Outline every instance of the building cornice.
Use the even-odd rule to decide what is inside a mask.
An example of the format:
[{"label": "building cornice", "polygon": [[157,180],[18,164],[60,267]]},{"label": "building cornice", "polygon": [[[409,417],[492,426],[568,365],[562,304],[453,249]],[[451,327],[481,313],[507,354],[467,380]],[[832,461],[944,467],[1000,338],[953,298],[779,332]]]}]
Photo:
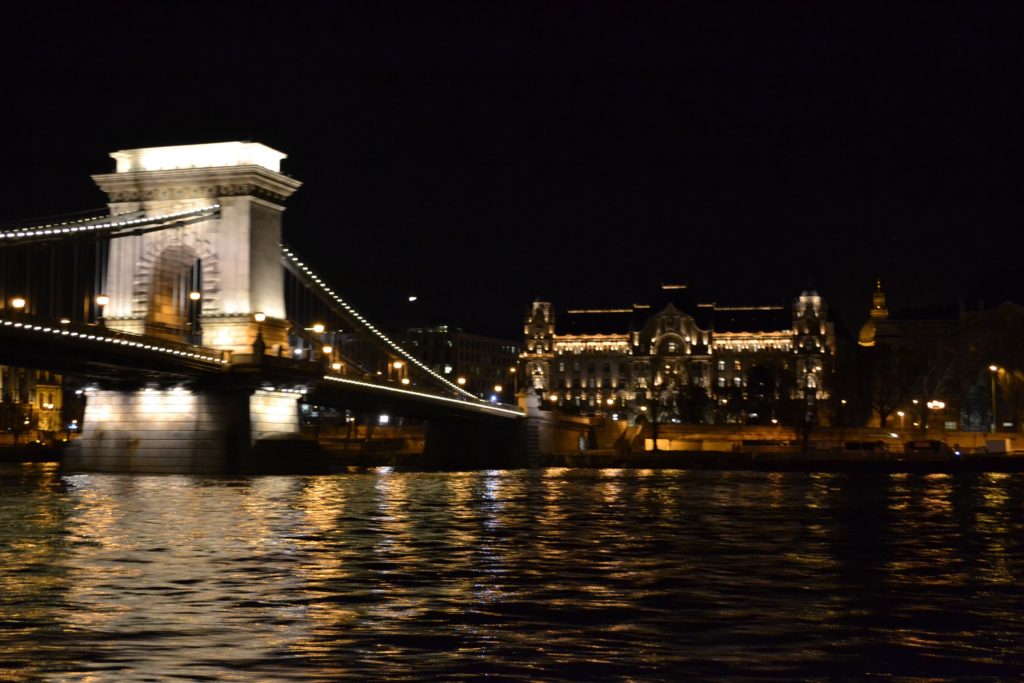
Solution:
[{"label": "building cornice", "polygon": [[629,341],[629,334],[582,334],[580,335],[554,335],[553,339],[556,343],[563,342],[606,341]]},{"label": "building cornice", "polygon": [[218,198],[236,196],[253,196],[281,204],[302,186],[300,181],[256,165],[199,168],[96,174],[91,177],[108,196],[111,203],[207,198]]}]

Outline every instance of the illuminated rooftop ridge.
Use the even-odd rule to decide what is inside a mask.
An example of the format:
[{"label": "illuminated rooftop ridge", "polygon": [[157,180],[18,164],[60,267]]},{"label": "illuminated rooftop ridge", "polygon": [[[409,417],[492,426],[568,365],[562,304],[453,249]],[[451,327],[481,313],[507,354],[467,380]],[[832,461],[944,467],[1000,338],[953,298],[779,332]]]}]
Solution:
[{"label": "illuminated rooftop ridge", "polygon": [[280,172],[280,161],[288,156],[261,143],[230,142],[144,148],[117,151],[109,154],[116,162],[116,173],[124,173],[186,169],[243,166],[259,166],[274,172]]}]

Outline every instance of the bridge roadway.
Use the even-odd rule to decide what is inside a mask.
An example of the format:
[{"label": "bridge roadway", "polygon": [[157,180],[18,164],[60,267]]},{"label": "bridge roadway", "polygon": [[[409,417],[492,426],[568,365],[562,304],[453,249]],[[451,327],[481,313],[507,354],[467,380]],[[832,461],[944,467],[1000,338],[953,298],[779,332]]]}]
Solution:
[{"label": "bridge roadway", "polygon": [[324,362],[279,357],[230,354],[214,349],[116,331],[97,325],[73,325],[29,315],[0,315],[0,364],[49,370],[82,380],[117,387],[137,387],[152,383],[164,385],[183,384],[243,389],[275,388],[306,395],[309,403],[366,412],[386,413],[421,420],[462,417],[507,420],[522,419],[523,413],[516,408],[372,382],[367,377],[354,377],[325,371]]}]

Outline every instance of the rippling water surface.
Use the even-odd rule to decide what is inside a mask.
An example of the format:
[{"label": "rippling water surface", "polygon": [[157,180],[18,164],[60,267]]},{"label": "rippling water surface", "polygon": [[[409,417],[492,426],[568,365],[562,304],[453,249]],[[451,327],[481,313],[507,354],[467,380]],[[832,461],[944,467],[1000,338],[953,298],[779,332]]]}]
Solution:
[{"label": "rippling water surface", "polygon": [[682,676],[785,679],[835,676],[1014,677],[1024,674],[1024,479],[1019,475],[880,475],[551,469],[457,473],[407,473],[381,469],[335,476],[225,478],[119,475],[65,475],[49,464],[0,468],[0,678],[7,680],[405,680],[479,678],[498,680],[673,680]]}]

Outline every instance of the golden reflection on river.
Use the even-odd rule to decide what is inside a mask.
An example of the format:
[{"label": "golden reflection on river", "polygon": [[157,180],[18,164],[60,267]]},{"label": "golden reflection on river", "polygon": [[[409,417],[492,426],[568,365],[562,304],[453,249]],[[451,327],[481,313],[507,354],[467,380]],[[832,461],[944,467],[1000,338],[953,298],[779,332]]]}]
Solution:
[{"label": "golden reflection on river", "polygon": [[1024,670],[1021,578],[1024,571],[1024,483],[1019,475],[880,475],[569,469],[435,473],[384,468],[326,477],[201,478],[180,476],[64,475],[54,466],[8,466],[0,471],[0,666],[4,680],[111,681],[151,679],[276,680],[444,680],[487,676],[501,680],[673,680],[681,677],[822,678],[834,676],[1005,677]]}]

